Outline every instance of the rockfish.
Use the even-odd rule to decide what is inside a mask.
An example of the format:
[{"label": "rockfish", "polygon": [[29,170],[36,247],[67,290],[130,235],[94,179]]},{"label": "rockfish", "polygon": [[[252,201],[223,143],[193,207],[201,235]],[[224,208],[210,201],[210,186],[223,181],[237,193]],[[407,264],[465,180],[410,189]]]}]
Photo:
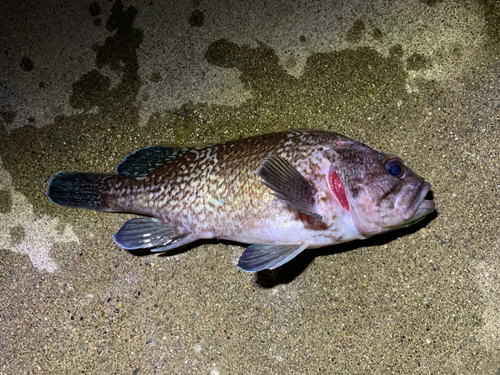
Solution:
[{"label": "rockfish", "polygon": [[113,237],[116,243],[127,250],[149,249],[153,252],[164,252],[200,239],[217,238],[251,244],[241,255],[237,266],[244,271],[252,272],[276,268],[289,261],[304,250],[366,238],[381,233],[408,226],[421,220],[435,209],[434,201],[426,198],[431,185],[407,167],[399,157],[378,152],[365,145],[338,134],[324,131],[288,131],[258,136],[209,146],[193,148],[178,148],[163,146],[153,146],[138,150],[127,156],[116,168],[116,174],[101,174],[60,171],[50,179],[46,195],[51,202],[64,206],[114,212],[125,212],[145,215],[126,222]]}]

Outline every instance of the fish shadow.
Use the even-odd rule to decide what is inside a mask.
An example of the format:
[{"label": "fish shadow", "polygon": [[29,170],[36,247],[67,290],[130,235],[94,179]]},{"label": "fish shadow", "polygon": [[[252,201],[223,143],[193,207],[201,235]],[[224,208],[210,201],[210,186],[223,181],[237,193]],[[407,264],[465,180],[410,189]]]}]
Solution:
[{"label": "fish shadow", "polygon": [[256,282],[261,288],[269,289],[281,284],[287,284],[291,282],[298,276],[305,271],[311,262],[317,257],[343,253],[354,250],[361,247],[371,247],[384,245],[398,238],[415,233],[427,225],[439,215],[436,210],[421,221],[409,227],[400,229],[386,233],[382,235],[377,235],[365,240],[357,240],[346,243],[324,247],[303,252],[293,259],[275,270],[266,270],[256,273]]}]

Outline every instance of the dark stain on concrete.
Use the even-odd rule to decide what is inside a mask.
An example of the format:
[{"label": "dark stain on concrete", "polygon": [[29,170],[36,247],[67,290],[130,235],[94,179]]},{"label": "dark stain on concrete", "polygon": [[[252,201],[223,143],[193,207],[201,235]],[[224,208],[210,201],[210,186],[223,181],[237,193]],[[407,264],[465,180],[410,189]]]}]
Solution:
[{"label": "dark stain on concrete", "polygon": [[102,13],[102,9],[98,1],[92,1],[89,5],[89,12],[92,17],[97,17],[101,15]]},{"label": "dark stain on concrete", "polygon": [[21,61],[20,64],[21,69],[27,72],[28,72],[32,71],[34,67],[34,63],[29,57],[25,56],[24,56]]},{"label": "dark stain on concrete", "polygon": [[154,83],[157,83],[161,81],[162,79],[162,77],[160,73],[156,71],[157,72],[153,72],[151,75],[150,81]]},{"label": "dark stain on concrete", "polygon": [[13,246],[13,247],[18,245],[24,240],[25,236],[25,231],[23,227],[19,225],[15,226],[10,229],[11,242],[11,246]]},{"label": "dark stain on concrete", "polygon": [[12,124],[14,121],[17,114],[15,111],[6,111],[4,112],[0,112],[0,115],[5,123],[8,124]]},{"label": "dark stain on concrete", "polygon": [[383,34],[380,29],[376,28],[372,31],[372,35],[373,39],[377,41],[377,42],[381,42],[383,39]]},{"label": "dark stain on concrete", "polygon": [[419,0],[420,2],[425,4],[429,6],[435,6],[435,5],[443,2],[443,0]]},{"label": "dark stain on concrete", "polygon": [[193,11],[190,16],[188,21],[190,26],[194,28],[199,28],[203,26],[205,17],[203,12],[199,10],[193,10]]},{"label": "dark stain on concrete", "polygon": [[109,106],[108,99],[112,100],[114,98],[109,95],[109,89],[111,85],[111,79],[95,69],[85,74],[77,81],[72,86],[72,94],[70,98],[70,105],[76,109],[82,109],[87,111],[94,107],[101,107],[105,108]]},{"label": "dark stain on concrete", "polygon": [[359,42],[361,39],[365,31],[365,25],[363,21],[364,20],[359,19],[354,22],[354,23],[352,27],[347,31],[346,38],[347,41],[354,44]]},{"label": "dark stain on concrete", "polygon": [[417,71],[419,70],[428,69],[431,65],[429,59],[423,55],[421,54],[415,53],[413,54],[407,58],[406,62],[406,66],[407,70],[413,70]]},{"label": "dark stain on concrete", "polygon": [[[500,2],[496,0],[475,0],[482,5],[487,28],[486,27],[486,32],[490,39],[495,49],[491,52],[497,56],[498,56],[500,49]],[[487,48],[490,50],[492,48]]]},{"label": "dark stain on concrete", "polygon": [[7,214],[11,212],[12,210],[12,201],[11,192],[7,190],[0,190],[0,214]]}]

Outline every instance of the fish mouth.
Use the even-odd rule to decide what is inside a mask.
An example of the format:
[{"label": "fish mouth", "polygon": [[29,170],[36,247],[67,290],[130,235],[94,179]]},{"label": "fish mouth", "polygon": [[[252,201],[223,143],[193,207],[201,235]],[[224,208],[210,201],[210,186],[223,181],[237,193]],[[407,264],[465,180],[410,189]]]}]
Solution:
[{"label": "fish mouth", "polygon": [[430,190],[431,186],[430,183],[424,182],[420,191],[417,197],[409,214],[402,217],[409,223],[406,225],[411,225],[423,219],[427,215],[431,213],[435,210],[435,204],[434,200],[430,199],[425,199]]}]

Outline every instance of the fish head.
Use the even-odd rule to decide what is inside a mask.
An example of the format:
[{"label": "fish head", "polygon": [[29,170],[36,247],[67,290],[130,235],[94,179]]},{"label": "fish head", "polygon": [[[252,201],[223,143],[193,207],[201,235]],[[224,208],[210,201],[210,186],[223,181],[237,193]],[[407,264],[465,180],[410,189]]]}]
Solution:
[{"label": "fish head", "polygon": [[[380,153],[362,144],[353,141],[351,142],[338,142],[332,166],[331,174],[336,173],[341,181],[337,181],[337,187],[332,189],[336,196],[339,197],[338,186],[343,185],[345,195],[343,199],[347,201],[353,222],[360,234],[367,237],[373,235],[400,228],[409,226],[421,220],[427,215],[435,210],[435,204],[433,200],[426,197],[430,190],[431,185],[405,165],[402,159],[394,155]],[[332,186],[332,176],[329,182]]]}]

